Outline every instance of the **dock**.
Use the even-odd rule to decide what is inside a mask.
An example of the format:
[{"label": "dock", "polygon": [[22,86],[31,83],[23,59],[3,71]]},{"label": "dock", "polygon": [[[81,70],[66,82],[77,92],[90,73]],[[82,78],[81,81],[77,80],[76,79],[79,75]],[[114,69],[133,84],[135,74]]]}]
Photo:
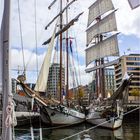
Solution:
[{"label": "dock", "polygon": [[[38,121],[38,120],[40,116],[41,115],[37,112],[15,112],[17,121],[17,126],[26,125],[30,124],[31,122],[34,123],[34,122]],[[0,119],[2,123],[2,117],[1,119],[2,115],[2,111],[0,111]]]}]

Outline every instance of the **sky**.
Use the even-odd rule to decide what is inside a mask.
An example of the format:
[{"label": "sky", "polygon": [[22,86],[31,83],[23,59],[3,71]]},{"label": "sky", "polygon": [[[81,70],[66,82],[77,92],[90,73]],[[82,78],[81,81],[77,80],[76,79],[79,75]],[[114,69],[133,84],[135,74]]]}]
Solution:
[{"label": "sky", "polygon": [[[11,25],[10,23],[11,28],[10,32],[11,46],[11,62],[12,76],[15,77],[17,76],[17,71],[13,71],[13,69],[18,69],[18,65],[22,70],[23,66],[21,46],[24,46],[24,51],[25,63],[27,66],[27,70],[35,70],[37,69],[36,64],[36,56],[35,49],[36,45],[35,34],[35,0],[19,0],[20,12],[20,16],[21,22],[19,21],[19,17],[18,0],[12,0],[11,3]],[[140,33],[139,29],[140,23],[140,7],[133,10],[130,7],[127,0],[113,0],[113,3],[116,9],[118,9],[116,12],[116,17],[118,29],[120,33],[118,36],[120,55],[132,53],[140,53]],[[85,71],[86,66],[85,65],[85,59],[86,37],[86,33],[88,13],[88,7],[96,0],[77,0],[69,9],[69,20],[77,16],[81,11],[85,13],[80,17],[78,22],[74,23],[76,24],[70,28],[69,33],[71,37],[75,37],[77,42],[79,61],[80,65],[81,83],[84,85],[89,83],[92,79],[92,74],[86,74]],[[42,46],[42,43],[46,40],[52,35],[53,31],[54,25],[50,26],[47,30],[43,30],[47,24],[59,11],[58,1],[49,11],[48,8],[49,4],[54,0],[36,0],[36,15],[37,43],[38,51],[37,55],[39,67],[39,70],[43,60],[44,56],[48,46]],[[37,75],[34,71],[30,72],[28,71],[27,76],[27,82],[35,82]],[[0,22],[1,24],[2,10],[3,0],[0,0]],[[21,44],[20,23],[21,23],[22,37],[23,42]],[[64,4],[65,4],[64,0],[63,0]]]}]

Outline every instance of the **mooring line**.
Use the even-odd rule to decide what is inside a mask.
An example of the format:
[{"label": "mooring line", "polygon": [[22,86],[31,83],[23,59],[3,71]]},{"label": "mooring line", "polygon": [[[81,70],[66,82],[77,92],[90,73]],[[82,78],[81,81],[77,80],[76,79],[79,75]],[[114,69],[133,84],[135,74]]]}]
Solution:
[{"label": "mooring line", "polygon": [[[83,133],[86,132],[87,132],[99,126],[108,122],[109,121],[113,120],[115,118],[111,119],[102,123],[99,124],[87,129],[74,134],[70,136],[66,137],[62,139],[59,140],[66,140],[73,137]],[[47,130],[56,129],[63,128],[69,126],[73,126],[71,125],[64,125],[56,127],[43,128],[43,130]],[[123,116],[124,116],[140,108],[140,106],[138,107],[123,114]],[[23,130],[27,130],[27,131],[30,129],[19,129],[15,128],[16,131],[20,130],[19,131]],[[37,128],[33,129],[36,131],[39,129]],[[115,117],[116,120],[118,117]]]},{"label": "mooring line", "polygon": [[[99,126],[108,122],[111,120],[113,120],[115,118],[109,120],[104,122],[92,127],[87,129],[74,134],[70,136],[66,137],[62,139],[59,140],[66,140],[73,137],[83,133],[86,132],[87,132],[93,129],[98,127]],[[123,114],[123,116],[124,116],[138,109],[140,109],[140,106],[136,108]],[[116,120],[118,117],[115,117]]]}]

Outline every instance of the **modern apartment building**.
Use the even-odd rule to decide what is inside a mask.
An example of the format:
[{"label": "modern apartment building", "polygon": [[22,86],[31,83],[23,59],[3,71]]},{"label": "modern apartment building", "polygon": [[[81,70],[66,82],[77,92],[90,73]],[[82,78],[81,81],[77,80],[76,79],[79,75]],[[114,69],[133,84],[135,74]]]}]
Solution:
[{"label": "modern apartment building", "polygon": [[105,72],[104,70],[105,74],[105,88],[106,98],[108,95],[108,93],[113,94],[115,90],[115,73],[114,68],[105,68]]},{"label": "modern apartment building", "polygon": [[[104,70],[105,76],[104,80],[105,78],[105,97],[109,97],[108,96],[109,93],[110,95],[114,93],[115,89],[115,79],[114,72],[115,74],[114,68],[105,68]],[[92,101],[94,98],[98,98],[96,92],[96,87],[97,89],[96,84],[96,75],[95,77],[96,73],[94,73],[94,76],[92,82],[88,85],[89,91],[89,97],[90,95],[89,99]]]},{"label": "modern apartment building", "polygon": [[84,85],[81,85],[75,88],[70,89],[69,92],[70,96],[70,100],[74,102],[74,104],[79,104],[80,103],[84,106],[88,106],[89,104],[89,94],[90,90],[89,92],[89,86],[88,85],[82,86]]},{"label": "modern apartment building", "polygon": [[[115,75],[114,77],[115,73],[114,68],[106,68],[104,69],[105,77],[105,97],[107,97],[109,92],[110,95],[114,93],[115,89]],[[98,98],[96,94],[96,79],[94,78],[93,80],[89,85],[90,99],[93,100],[93,98]],[[95,78],[95,75],[94,76]]]},{"label": "modern apartment building", "polygon": [[[123,77],[126,72],[129,74],[133,74],[133,75],[129,88],[129,96],[128,100],[131,102],[137,102],[139,99],[140,89],[140,54],[132,54],[128,55],[125,55],[121,57],[120,58],[120,62],[116,65],[115,66],[115,74],[116,84],[116,88],[119,87],[120,83],[121,82]],[[134,90],[135,91],[138,91],[136,92],[138,93],[135,92],[136,95],[138,96],[134,96]]]},{"label": "modern apartment building", "polygon": [[[60,64],[56,63],[53,63],[50,68],[49,71],[48,81],[47,88],[47,94],[49,94],[53,97],[55,98],[59,98],[60,81]],[[62,86],[63,90],[65,86],[65,70],[63,66],[62,68]]]},{"label": "modern apartment building", "polygon": [[90,95],[89,86],[87,85],[83,86],[82,87],[84,93],[83,98],[83,106],[88,106],[89,104],[89,93]]}]

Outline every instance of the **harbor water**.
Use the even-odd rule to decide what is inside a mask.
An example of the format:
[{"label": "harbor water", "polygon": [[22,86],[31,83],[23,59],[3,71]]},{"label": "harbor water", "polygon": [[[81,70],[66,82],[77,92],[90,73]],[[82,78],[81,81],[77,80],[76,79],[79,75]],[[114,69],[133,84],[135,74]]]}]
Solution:
[{"label": "harbor water", "polygon": [[[85,123],[74,126],[62,128],[52,129],[49,127],[42,126],[42,134],[43,140],[59,140],[63,139],[72,140],[139,140],[140,136],[139,132],[139,121],[140,120],[131,118],[132,119],[128,119],[124,120],[123,125],[122,127],[114,131],[98,127],[96,127],[88,131],[84,131],[82,130],[86,130],[94,126],[91,125],[86,123]],[[19,128],[15,128],[15,139],[18,140],[31,140],[31,133],[29,125],[27,128],[27,126],[25,127]],[[35,127],[33,128],[34,136],[34,140],[40,140],[40,132],[39,128]]]}]

